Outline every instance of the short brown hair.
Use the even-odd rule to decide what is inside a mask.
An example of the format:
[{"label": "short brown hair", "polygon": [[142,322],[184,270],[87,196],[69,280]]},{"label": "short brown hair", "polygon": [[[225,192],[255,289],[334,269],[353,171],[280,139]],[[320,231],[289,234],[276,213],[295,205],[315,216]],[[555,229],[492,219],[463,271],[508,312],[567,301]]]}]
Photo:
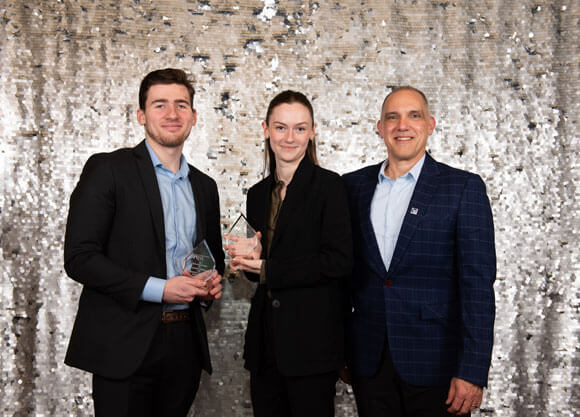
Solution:
[{"label": "short brown hair", "polygon": [[166,68],[153,71],[146,75],[140,84],[139,95],[139,106],[141,110],[145,110],[148,91],[153,85],[162,84],[179,84],[185,86],[189,93],[191,107],[193,108],[193,102],[195,91],[191,81],[183,70],[171,68]]}]

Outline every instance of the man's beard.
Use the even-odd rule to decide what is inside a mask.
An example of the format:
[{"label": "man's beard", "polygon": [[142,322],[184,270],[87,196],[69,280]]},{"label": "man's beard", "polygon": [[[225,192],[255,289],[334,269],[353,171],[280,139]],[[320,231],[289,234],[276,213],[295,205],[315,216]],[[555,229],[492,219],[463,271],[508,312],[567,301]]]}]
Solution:
[{"label": "man's beard", "polygon": [[176,137],[163,135],[156,135],[147,129],[146,130],[147,134],[152,140],[161,145],[167,147],[173,148],[182,146],[185,141],[189,136],[189,132],[185,135],[180,137]]}]

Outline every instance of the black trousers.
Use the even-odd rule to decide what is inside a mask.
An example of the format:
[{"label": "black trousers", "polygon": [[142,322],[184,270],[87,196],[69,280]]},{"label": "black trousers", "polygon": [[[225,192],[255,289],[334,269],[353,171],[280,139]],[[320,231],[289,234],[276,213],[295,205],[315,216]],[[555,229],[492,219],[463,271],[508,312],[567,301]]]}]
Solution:
[{"label": "black trousers", "polygon": [[334,371],[321,374],[302,376],[284,376],[279,373],[276,362],[276,353],[272,315],[272,306],[268,301],[265,313],[262,317],[262,345],[263,355],[259,372],[251,372],[250,383],[251,399],[255,417],[334,417],[334,400],[336,393],[336,383],[338,379],[338,372]]},{"label": "black trousers", "polygon": [[337,371],[318,375],[291,377],[280,375],[276,367],[272,367],[258,374],[252,372],[250,382],[252,403],[255,417],[334,417],[334,400],[336,392],[335,384],[338,378]]},{"label": "black trousers", "polygon": [[[446,411],[448,407],[445,403],[448,395],[449,385],[441,386],[416,386],[405,383],[397,374],[392,361],[387,343],[381,359],[381,364],[376,375],[369,377],[352,375],[352,381],[359,417],[447,417],[455,415]],[[470,412],[466,416],[470,416]]]},{"label": "black trousers", "polygon": [[96,417],[185,417],[191,407],[199,386],[201,371],[200,349],[194,340],[191,321],[167,324],[160,324],[144,360],[138,371],[126,379],[116,380],[93,375],[93,397]]}]

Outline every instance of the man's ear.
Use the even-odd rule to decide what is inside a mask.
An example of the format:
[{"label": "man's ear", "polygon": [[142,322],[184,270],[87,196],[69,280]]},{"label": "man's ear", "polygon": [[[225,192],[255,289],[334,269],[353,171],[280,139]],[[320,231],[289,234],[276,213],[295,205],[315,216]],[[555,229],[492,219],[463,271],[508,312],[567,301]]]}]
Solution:
[{"label": "man's ear", "polygon": [[146,121],[146,117],[144,111],[139,108],[137,111],[137,119],[140,125],[145,125]]},{"label": "man's ear", "polygon": [[434,117],[431,116],[429,120],[429,134],[430,136],[433,132],[436,125],[436,121]]}]

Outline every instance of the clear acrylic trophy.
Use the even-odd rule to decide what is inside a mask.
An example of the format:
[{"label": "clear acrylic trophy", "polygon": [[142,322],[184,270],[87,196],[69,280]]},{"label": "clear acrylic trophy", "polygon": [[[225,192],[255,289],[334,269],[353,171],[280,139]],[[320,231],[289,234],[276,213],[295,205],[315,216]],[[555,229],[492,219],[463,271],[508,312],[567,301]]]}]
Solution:
[{"label": "clear acrylic trophy", "polygon": [[183,264],[183,269],[189,271],[194,276],[204,272],[211,271],[205,279],[206,281],[209,280],[215,270],[215,260],[204,238],[184,259]]},{"label": "clear acrylic trophy", "polygon": [[251,254],[255,250],[258,245],[258,241],[256,232],[249,223],[244,215],[240,214],[238,218],[234,223],[227,234],[223,235],[226,239],[227,243],[231,247],[230,251],[230,255],[237,256],[246,256]]},{"label": "clear acrylic trophy", "polygon": [[[244,215],[241,213],[237,220],[233,224],[228,233],[225,234],[224,237],[229,248],[228,251],[228,256],[230,259],[238,256],[245,257],[251,254],[258,246],[258,240],[256,232],[249,223]],[[243,276],[243,270],[235,270],[228,265],[228,266],[226,275],[230,281],[238,277]]]}]

